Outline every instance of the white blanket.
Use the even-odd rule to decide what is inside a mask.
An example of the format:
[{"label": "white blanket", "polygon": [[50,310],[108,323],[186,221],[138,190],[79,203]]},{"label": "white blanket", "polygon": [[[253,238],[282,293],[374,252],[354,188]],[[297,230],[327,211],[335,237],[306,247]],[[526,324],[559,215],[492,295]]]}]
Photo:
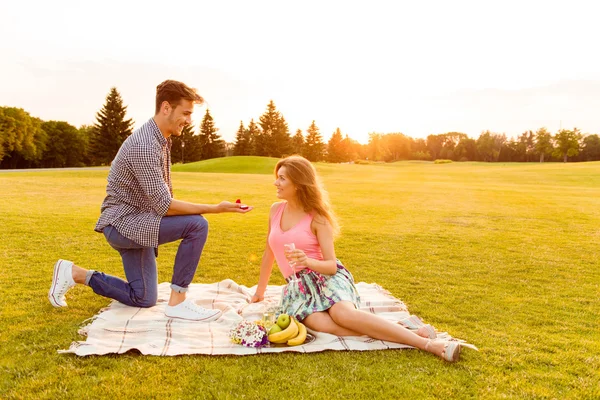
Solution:
[{"label": "white blanket", "polygon": [[[265,302],[248,304],[255,287],[249,288],[228,279],[214,284],[191,284],[187,297],[207,308],[218,308],[224,313],[218,320],[208,323],[183,321],[166,317],[164,311],[170,291],[168,283],[159,284],[159,300],[156,306],[149,308],[136,308],[127,306],[115,301],[93,318],[91,322],[80,330],[80,334],[87,336],[85,341],[73,342],[68,350],[60,350],[64,353],[73,353],[80,356],[101,355],[112,353],[122,354],[130,350],[137,350],[145,355],[170,356],[189,354],[221,355],[225,354],[242,355],[288,351],[301,352],[315,352],[327,350],[372,350],[410,348],[410,346],[377,340],[366,336],[354,337],[339,337],[334,335],[310,331],[311,337],[301,346],[290,347],[283,345],[259,348],[251,348],[232,343],[229,337],[229,331],[243,319],[252,321],[261,319],[264,309],[279,303],[282,286],[269,286],[265,294]],[[414,330],[423,323],[414,316],[410,316],[404,304],[378,285],[361,282],[356,285],[361,297],[360,309],[379,315],[389,320],[400,323]],[[438,337],[451,339],[447,333],[438,332]]]}]

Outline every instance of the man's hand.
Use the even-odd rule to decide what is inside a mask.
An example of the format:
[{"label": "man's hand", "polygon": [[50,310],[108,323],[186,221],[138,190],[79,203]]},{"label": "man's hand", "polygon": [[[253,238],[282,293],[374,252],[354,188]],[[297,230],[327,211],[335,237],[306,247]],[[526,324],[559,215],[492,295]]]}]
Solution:
[{"label": "man's hand", "polygon": [[219,213],[229,212],[246,213],[253,209],[253,207],[238,203],[234,203],[226,201],[223,201],[216,206],[218,214]]}]

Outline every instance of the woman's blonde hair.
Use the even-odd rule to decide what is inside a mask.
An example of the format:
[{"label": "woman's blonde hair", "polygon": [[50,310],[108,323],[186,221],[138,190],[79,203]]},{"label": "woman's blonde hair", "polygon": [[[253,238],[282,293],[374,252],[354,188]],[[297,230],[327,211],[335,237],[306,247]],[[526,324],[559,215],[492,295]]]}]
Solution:
[{"label": "woman's blonde hair", "polygon": [[279,160],[275,168],[275,175],[277,179],[280,167],[286,166],[287,178],[297,187],[297,197],[305,212],[313,212],[325,218],[331,224],[335,237],[339,232],[339,225],[330,205],[328,193],[324,188],[313,165],[306,158],[295,155]]}]

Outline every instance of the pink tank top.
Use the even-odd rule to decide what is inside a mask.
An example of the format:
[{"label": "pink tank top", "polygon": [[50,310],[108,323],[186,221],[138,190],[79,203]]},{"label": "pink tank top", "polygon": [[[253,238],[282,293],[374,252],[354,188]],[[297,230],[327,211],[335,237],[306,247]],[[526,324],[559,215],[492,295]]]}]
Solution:
[{"label": "pink tank top", "polygon": [[[308,214],[301,219],[294,227],[286,231],[281,230],[281,218],[287,203],[283,201],[278,207],[271,222],[270,232],[268,240],[269,245],[274,254],[278,266],[285,279],[288,278],[293,272],[292,268],[289,264],[284,253],[284,244],[290,243],[294,243],[296,249],[300,249],[304,251],[307,257],[318,260],[323,260],[321,249],[317,238],[311,230],[312,214]],[[296,265],[295,268],[296,272],[306,268],[306,266]]]}]

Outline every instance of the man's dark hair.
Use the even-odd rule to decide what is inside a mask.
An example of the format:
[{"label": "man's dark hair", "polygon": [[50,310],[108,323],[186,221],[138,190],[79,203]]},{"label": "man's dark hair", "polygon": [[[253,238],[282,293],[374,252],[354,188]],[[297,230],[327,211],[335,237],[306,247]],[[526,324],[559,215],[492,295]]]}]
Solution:
[{"label": "man's dark hair", "polygon": [[166,100],[174,109],[182,99],[192,101],[196,104],[204,104],[204,99],[197,93],[195,88],[191,88],[181,82],[173,80],[166,80],[157,86],[156,99],[156,107],[155,114],[158,114],[162,103]]}]

